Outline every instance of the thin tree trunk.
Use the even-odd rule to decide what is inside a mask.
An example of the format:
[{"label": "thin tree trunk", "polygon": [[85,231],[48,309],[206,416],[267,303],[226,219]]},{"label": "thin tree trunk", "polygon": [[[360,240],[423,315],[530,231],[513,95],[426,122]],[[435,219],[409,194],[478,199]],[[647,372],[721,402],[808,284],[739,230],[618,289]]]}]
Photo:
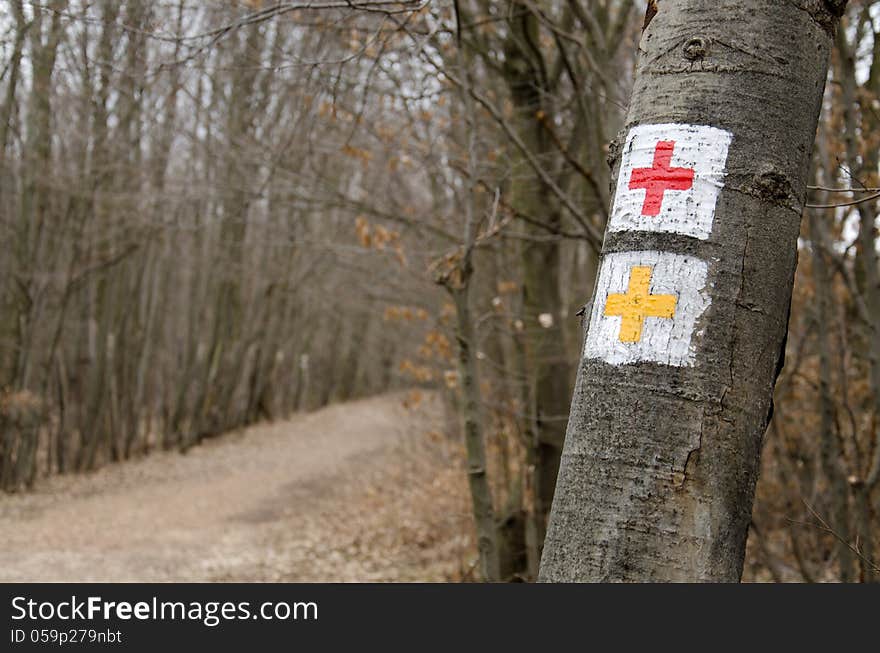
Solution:
[{"label": "thin tree trunk", "polygon": [[812,250],[813,274],[815,281],[815,305],[817,332],[817,344],[819,356],[819,378],[820,456],[823,470],[828,480],[830,517],[829,521],[837,534],[836,545],[839,577],[842,582],[850,582],[853,578],[853,557],[849,545],[850,538],[849,517],[849,492],[841,458],[841,450],[834,412],[834,401],[831,393],[832,373],[828,316],[833,314],[831,309],[832,295],[831,279],[823,250],[825,239],[816,211],[812,210],[809,215],[810,235]]},{"label": "thin tree trunk", "polygon": [[501,578],[500,561],[493,501],[487,474],[487,465],[481,411],[481,395],[474,348],[475,332],[470,310],[469,281],[465,280],[464,285],[451,291],[456,309],[457,323],[456,338],[458,346],[459,370],[461,381],[462,410],[467,461],[467,471],[477,532],[477,540],[483,580],[497,583]]},{"label": "thin tree trunk", "polygon": [[482,416],[482,393],[476,357],[476,332],[471,307],[472,278],[474,270],[472,257],[477,235],[477,219],[475,203],[475,193],[477,186],[477,172],[476,165],[478,141],[476,108],[470,93],[471,78],[467,58],[463,54],[460,59],[464,73],[466,87],[461,94],[467,120],[464,126],[463,140],[466,145],[467,161],[467,191],[464,197],[464,235],[460,257],[453,257],[450,267],[439,275],[436,280],[448,290],[453,300],[456,316],[456,337],[461,389],[461,410],[465,439],[467,472],[474,518],[482,580],[489,582],[501,581],[501,565],[494,505],[488,474]]},{"label": "thin tree trunk", "polygon": [[[560,286],[561,240],[545,238],[549,232],[561,229],[562,219],[559,204],[548,187],[535,175],[527,174],[524,178],[513,180],[512,203],[517,211],[540,220],[543,226],[525,224],[525,231],[535,238],[522,244],[523,307],[529,400],[534,416],[530,431],[530,467],[533,471],[531,524],[539,556],[556,482],[566,427],[572,369],[566,348],[562,324],[563,302]],[[518,117],[518,132],[527,149],[543,161],[551,161],[555,153],[553,144],[543,127],[552,109],[547,104],[546,65],[537,44],[539,40],[537,15],[515,2],[511,7],[510,33],[505,45],[505,76]],[[528,171],[527,164],[517,167]]]},{"label": "thin tree trunk", "polygon": [[[859,217],[858,260],[863,278],[863,297],[869,320],[867,353],[874,418],[871,423],[871,441],[868,447],[869,457],[864,469],[853,484],[856,512],[859,522],[859,542],[865,559],[874,560],[874,549],[871,524],[871,493],[880,481],[880,274],[876,249],[876,210],[874,202],[862,202],[855,207]],[[877,171],[880,154],[870,145],[860,154],[857,103],[855,54],[846,37],[845,30],[839,30],[836,41],[839,57],[839,71],[844,128],[844,139],[851,187],[858,187],[864,171]],[[874,95],[880,88],[880,48],[875,40],[871,73],[866,85]],[[874,133],[880,124],[875,111],[863,111],[861,133]],[[873,580],[874,571],[871,564],[863,564],[862,568],[864,581]]]}]

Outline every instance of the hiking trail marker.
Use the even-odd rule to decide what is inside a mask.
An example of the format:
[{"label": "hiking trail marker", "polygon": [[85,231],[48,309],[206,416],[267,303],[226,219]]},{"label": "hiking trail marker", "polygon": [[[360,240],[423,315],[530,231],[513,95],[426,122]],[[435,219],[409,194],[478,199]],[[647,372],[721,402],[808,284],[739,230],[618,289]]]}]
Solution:
[{"label": "hiking trail marker", "polygon": [[678,297],[674,295],[651,295],[649,289],[653,269],[649,266],[635,266],[630,268],[628,289],[625,294],[608,294],[604,310],[604,316],[617,316],[621,317],[619,336],[620,342],[640,342],[643,328],[646,317],[655,317],[669,319],[673,318]]},{"label": "hiking trail marker", "polygon": [[732,137],[731,133],[714,127],[679,124],[638,125],[631,129],[624,144],[618,181],[608,228],[610,232],[627,231],[646,231],[674,233],[705,240],[711,235],[717,198],[723,185],[728,150]]},{"label": "hiking trail marker", "polygon": [[606,254],[599,272],[584,351],[585,358],[597,358],[616,365],[645,361],[675,366],[693,365],[692,339],[698,327],[698,320],[711,302],[705,289],[708,269],[706,262],[692,256],[655,251],[634,251]]},{"label": "hiking trail marker", "polygon": [[[584,357],[618,365],[644,361],[673,366],[692,366],[695,362],[694,337],[701,335],[700,318],[712,302],[707,290],[709,263],[692,255],[650,250],[640,251],[607,252],[603,256],[592,304],[589,327],[584,346]],[[623,150],[608,232],[662,232],[706,240],[711,236],[717,200],[723,185],[732,133],[715,127],[683,124],[647,124],[633,127],[628,133]]]}]

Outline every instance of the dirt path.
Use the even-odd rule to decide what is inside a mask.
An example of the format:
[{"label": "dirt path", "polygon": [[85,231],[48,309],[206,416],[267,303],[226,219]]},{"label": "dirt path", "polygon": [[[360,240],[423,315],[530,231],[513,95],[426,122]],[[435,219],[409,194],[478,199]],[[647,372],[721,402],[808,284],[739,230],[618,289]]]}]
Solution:
[{"label": "dirt path", "polygon": [[[357,580],[446,577],[455,571],[430,569],[430,560],[455,559],[467,543],[434,536],[445,525],[410,520],[413,531],[405,536],[430,553],[424,561],[415,560],[408,554],[394,557],[409,546],[387,528],[403,529],[406,513],[419,511],[413,506],[393,505],[402,489],[391,487],[406,481],[407,461],[424,463],[425,434],[438,427],[440,404],[429,397],[415,409],[404,408],[399,394],[334,406],[286,421],[258,426],[208,442],[184,455],[162,452],[138,461],[110,466],[90,475],[53,478],[31,494],[0,497],[0,581],[62,581]],[[424,484],[412,483],[413,495],[424,494]],[[456,520],[457,506],[448,510]],[[437,479],[426,479],[429,489]],[[427,452],[436,459],[438,451]]]}]

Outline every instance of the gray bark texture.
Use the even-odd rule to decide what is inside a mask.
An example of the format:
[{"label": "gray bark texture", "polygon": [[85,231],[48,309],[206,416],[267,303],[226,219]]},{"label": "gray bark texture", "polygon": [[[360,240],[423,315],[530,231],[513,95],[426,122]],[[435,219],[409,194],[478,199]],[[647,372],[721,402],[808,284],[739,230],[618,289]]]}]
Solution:
[{"label": "gray bark texture", "polygon": [[[675,234],[644,232],[607,232],[601,253],[652,250],[695,256],[709,264],[706,289],[712,301],[699,322],[691,345],[697,356],[694,366],[675,367],[643,362],[615,366],[596,359],[581,359],[561,466],[540,571],[541,581],[738,581],[741,575],[763,437],[772,412],[772,392],[782,362],[807,177],[834,31],[845,2],[815,0],[662,0],[640,39],[637,74],[625,128],[641,124],[684,123],[718,127],[732,132],[725,184],[718,199],[711,236],[705,241]],[[613,145],[610,157],[616,179],[620,161]]]}]

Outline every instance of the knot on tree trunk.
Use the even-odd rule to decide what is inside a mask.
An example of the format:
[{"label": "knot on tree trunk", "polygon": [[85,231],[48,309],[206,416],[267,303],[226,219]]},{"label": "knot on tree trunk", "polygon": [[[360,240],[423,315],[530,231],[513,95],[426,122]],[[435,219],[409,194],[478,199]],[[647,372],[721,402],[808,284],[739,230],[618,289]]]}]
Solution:
[{"label": "knot on tree trunk", "polygon": [[610,169],[613,169],[619,157],[622,139],[625,138],[626,131],[623,130],[616,135],[607,145],[606,158],[606,162]]},{"label": "knot on tree trunk", "polygon": [[709,41],[702,37],[693,37],[685,43],[682,53],[684,58],[692,62],[700,61],[706,58],[709,52]]},{"label": "knot on tree trunk", "polygon": [[782,173],[771,166],[767,166],[754,176],[752,182],[752,186],[756,195],[762,199],[776,203],[784,203],[790,201],[793,196],[791,184],[787,177]]},{"label": "knot on tree trunk", "polygon": [[830,35],[834,34],[838,20],[844,14],[848,0],[797,0],[796,5],[807,12],[818,25]]}]

